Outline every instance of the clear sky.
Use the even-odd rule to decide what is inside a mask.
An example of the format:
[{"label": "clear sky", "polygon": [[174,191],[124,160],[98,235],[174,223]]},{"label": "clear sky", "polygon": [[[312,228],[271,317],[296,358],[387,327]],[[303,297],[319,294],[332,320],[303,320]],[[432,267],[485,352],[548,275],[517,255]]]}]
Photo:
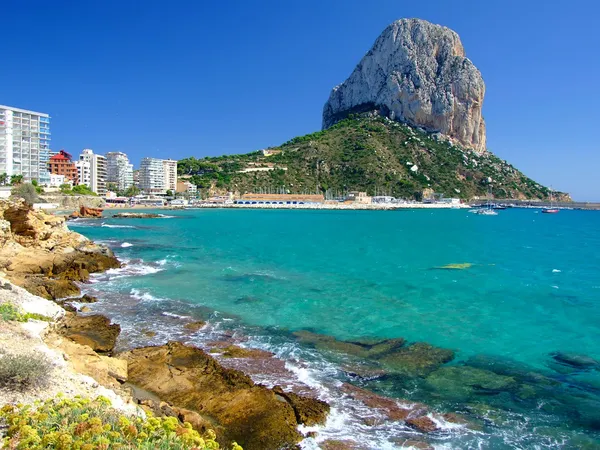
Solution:
[{"label": "clear sky", "polygon": [[50,113],[53,150],[64,149],[75,154],[87,147],[101,153],[118,150],[128,153],[136,166],[142,156],[177,158],[247,152],[284,142],[290,138],[320,129],[322,108],[332,87],[344,80],[388,24],[399,18],[417,17],[447,26],[459,33],[468,56],[482,72],[487,88],[483,111],[487,124],[489,149],[540,182],[571,193],[576,200],[600,200],[600,112],[600,5],[591,0],[420,1],[384,0],[289,0],[241,1],[225,0],[170,1],[138,0],[68,1],[4,0],[1,11],[0,103]]}]

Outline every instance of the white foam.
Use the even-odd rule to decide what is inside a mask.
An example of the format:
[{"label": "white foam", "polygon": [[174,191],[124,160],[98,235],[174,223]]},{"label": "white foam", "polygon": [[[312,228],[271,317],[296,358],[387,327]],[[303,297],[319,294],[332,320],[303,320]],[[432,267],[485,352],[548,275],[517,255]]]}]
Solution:
[{"label": "white foam", "polygon": [[189,316],[179,315],[174,313],[168,312],[164,311],[166,312],[162,312],[162,315],[166,316],[171,317],[182,319],[188,319],[191,317]]},{"label": "white foam", "polygon": [[165,300],[165,299],[153,296],[153,295],[147,292],[143,292],[137,289],[133,288],[130,293],[132,297],[138,299],[138,300],[149,301],[161,301]]},{"label": "white foam", "polygon": [[553,269],[552,272],[555,273],[559,273],[562,271],[558,269]]},{"label": "white foam", "polygon": [[126,242],[125,242],[121,244],[121,247],[124,248],[132,247],[133,245],[133,244]]},{"label": "white foam", "polygon": [[131,229],[136,227],[129,225],[115,225],[103,223],[101,225],[102,227],[113,228],[127,228]]}]

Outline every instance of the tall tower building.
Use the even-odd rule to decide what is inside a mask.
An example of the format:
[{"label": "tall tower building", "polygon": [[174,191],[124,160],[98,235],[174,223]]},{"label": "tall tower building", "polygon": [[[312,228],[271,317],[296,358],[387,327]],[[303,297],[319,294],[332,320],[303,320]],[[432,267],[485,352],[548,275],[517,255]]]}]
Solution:
[{"label": "tall tower building", "polygon": [[10,176],[15,175],[22,175],[25,182],[36,180],[41,184],[50,184],[50,175],[48,169],[50,146],[50,130],[49,126],[50,118],[48,114],[31,111],[8,106],[0,105],[0,174],[5,173]]},{"label": "tall tower building", "polygon": [[126,154],[121,152],[110,152],[106,154],[107,179],[106,179],[107,183],[112,183],[116,184],[118,190],[125,190],[133,185],[133,164],[130,163]]},{"label": "tall tower building", "polygon": [[147,194],[164,194],[167,190],[165,186],[165,173],[163,160],[154,158],[148,158],[148,157],[141,160],[139,175],[140,190]]},{"label": "tall tower building", "polygon": [[171,190],[174,194],[177,188],[177,161],[169,159],[162,161],[163,165],[164,175],[164,186],[165,192]]},{"label": "tall tower building", "polygon": [[[82,180],[83,180],[86,167],[89,167],[89,186],[91,190],[99,195],[106,195],[106,182],[107,174],[106,159],[103,155],[94,154],[92,149],[84,149],[80,156],[78,166],[78,173],[82,173]],[[84,181],[80,181],[84,184],[86,184]]]}]

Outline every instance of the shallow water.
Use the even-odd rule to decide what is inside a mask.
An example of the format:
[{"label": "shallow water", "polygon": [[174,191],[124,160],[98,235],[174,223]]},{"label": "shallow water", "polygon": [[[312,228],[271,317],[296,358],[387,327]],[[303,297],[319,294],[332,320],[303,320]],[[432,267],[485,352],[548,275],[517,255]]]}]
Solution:
[{"label": "shallow water", "polygon": [[[557,367],[550,356],[552,352],[573,352],[600,360],[600,232],[600,213],[585,211],[563,211],[556,215],[542,215],[533,210],[514,210],[491,217],[474,215],[462,210],[418,211],[313,211],[215,210],[173,211],[172,218],[80,220],[69,224],[71,228],[111,246],[128,267],[96,276],[88,289],[104,298],[98,307],[124,326],[126,339],[121,346],[145,344],[149,339],[142,331],[149,328],[159,333],[150,340],[156,343],[175,338],[200,344],[224,336],[251,339],[245,344],[269,349],[285,359],[294,377],[315,388],[334,405],[334,414],[321,436],[362,438],[373,448],[397,448],[409,432],[401,423],[385,422],[373,427],[360,422],[361,408],[339,393],[339,381],[348,381],[389,396],[424,402],[442,411],[460,411],[481,425],[475,432],[448,425],[446,431],[426,438],[440,448],[596,448],[600,419],[600,371]],[[349,375],[344,357],[298,342],[291,333],[302,329],[343,339],[403,337],[411,342],[422,341],[457,352],[449,366],[460,369],[415,377],[393,375],[360,378]],[[471,389],[463,389],[476,367],[514,380],[498,388],[498,379],[472,382]],[[211,324],[202,336],[186,334],[181,323],[194,318],[208,318]],[[472,264],[462,269],[443,269],[447,264]],[[272,384],[283,381],[266,377],[258,381]],[[305,446],[317,445],[307,439]]]}]

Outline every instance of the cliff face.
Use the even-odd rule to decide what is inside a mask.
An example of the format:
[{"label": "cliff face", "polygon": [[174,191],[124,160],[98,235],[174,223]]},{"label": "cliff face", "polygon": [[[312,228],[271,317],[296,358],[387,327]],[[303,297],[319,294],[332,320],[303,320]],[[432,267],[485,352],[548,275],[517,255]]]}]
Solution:
[{"label": "cliff face", "polygon": [[481,74],[471,61],[465,57],[464,49],[458,35],[450,29],[418,19],[401,19],[386,28],[346,81],[334,88],[323,109],[323,129],[328,128],[351,113],[378,110],[390,118],[443,135],[478,152],[485,152],[486,146],[485,124],[482,115],[482,109],[485,87]]}]

